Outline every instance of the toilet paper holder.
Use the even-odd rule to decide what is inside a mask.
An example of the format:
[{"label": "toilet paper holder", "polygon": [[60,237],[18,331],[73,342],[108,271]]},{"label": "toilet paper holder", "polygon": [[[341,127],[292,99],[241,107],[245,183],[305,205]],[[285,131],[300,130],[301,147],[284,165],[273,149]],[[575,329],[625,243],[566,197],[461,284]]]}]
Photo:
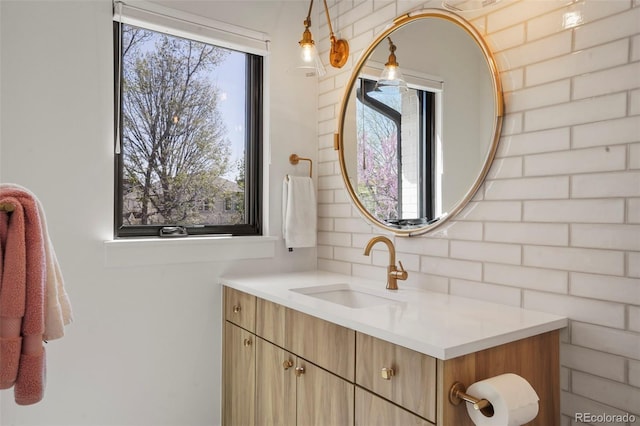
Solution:
[{"label": "toilet paper holder", "polygon": [[459,382],[455,382],[452,386],[449,392],[449,401],[454,405],[459,405],[463,400],[473,405],[474,409],[479,410],[486,416],[490,418],[493,414],[493,406],[488,400],[484,399],[480,399],[472,396],[465,393],[465,386]]}]

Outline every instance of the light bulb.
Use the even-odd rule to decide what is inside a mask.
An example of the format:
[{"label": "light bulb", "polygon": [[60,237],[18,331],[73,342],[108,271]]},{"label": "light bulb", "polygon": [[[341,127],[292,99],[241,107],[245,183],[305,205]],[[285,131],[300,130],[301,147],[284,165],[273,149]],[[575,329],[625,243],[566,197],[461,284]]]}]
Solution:
[{"label": "light bulb", "polygon": [[306,63],[310,63],[312,62],[314,58],[313,51],[313,45],[311,44],[303,44],[301,50],[301,56],[302,60]]}]

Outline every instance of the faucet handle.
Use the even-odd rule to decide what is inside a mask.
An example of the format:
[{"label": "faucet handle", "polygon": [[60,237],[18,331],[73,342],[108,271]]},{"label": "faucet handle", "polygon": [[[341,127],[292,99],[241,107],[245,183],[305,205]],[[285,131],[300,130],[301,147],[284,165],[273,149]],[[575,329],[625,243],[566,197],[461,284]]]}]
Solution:
[{"label": "faucet handle", "polygon": [[396,279],[405,280],[408,278],[408,273],[404,268],[401,261],[398,261],[399,265],[399,271],[396,271],[395,276],[396,274]]}]

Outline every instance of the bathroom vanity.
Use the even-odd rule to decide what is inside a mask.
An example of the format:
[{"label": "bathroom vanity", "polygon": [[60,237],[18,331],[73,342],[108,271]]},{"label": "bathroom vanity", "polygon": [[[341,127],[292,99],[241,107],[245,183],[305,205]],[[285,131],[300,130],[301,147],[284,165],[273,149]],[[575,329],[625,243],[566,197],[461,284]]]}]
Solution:
[{"label": "bathroom vanity", "polygon": [[223,414],[224,425],[391,425],[472,425],[464,403],[453,405],[448,394],[456,381],[467,387],[477,381],[507,372],[516,373],[530,382],[540,398],[538,417],[528,425],[546,426],[559,423],[559,330],[567,325],[567,318],[460,297],[406,288],[392,291],[384,289],[384,283],[320,271],[302,273],[227,277],[221,280],[224,295]]}]

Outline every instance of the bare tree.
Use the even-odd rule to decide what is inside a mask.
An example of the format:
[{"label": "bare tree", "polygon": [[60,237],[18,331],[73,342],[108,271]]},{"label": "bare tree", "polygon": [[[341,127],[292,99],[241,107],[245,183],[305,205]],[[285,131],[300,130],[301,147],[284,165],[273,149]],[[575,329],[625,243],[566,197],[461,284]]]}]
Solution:
[{"label": "bare tree", "polygon": [[[207,77],[207,73],[221,62],[229,52],[214,46],[125,26],[123,26],[122,133],[124,179],[128,186],[128,193],[135,194],[140,210],[140,224],[197,223],[196,201],[212,199],[223,190],[219,178],[231,168],[229,140],[218,106],[220,91]],[[125,220],[130,212],[122,212]]]}]

